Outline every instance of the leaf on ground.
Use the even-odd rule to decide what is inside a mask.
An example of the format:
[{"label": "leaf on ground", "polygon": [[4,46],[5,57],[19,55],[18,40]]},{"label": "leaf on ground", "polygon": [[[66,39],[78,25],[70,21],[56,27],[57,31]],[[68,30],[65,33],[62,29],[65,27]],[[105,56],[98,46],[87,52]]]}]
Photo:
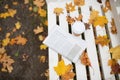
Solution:
[{"label": "leaf on ground", "polygon": [[9,7],[7,3],[4,7],[6,9],[10,8]]},{"label": "leaf on ground", "polygon": [[39,35],[39,40],[42,41],[45,39],[45,36],[41,35]]},{"label": "leaf on ground", "polygon": [[40,45],[40,50],[46,50],[47,48],[47,46],[43,44]]},{"label": "leaf on ground", "polygon": [[84,51],[80,57],[80,60],[83,65],[87,66],[91,66],[91,63],[89,58],[87,52]]},{"label": "leaf on ground", "polygon": [[28,40],[20,35],[15,38],[16,42],[16,44],[18,44],[25,45],[27,41]]},{"label": "leaf on ground", "polygon": [[[0,55],[6,52],[5,48],[3,47],[1,48],[0,49]],[[1,58],[1,57],[0,56],[0,58]]]},{"label": "leaf on ground", "polygon": [[15,23],[15,27],[18,31],[21,27],[21,23],[19,21]]},{"label": "leaf on ground", "polygon": [[65,65],[64,60],[60,60],[62,61],[59,61],[57,66],[55,67],[54,68],[55,72],[56,70],[57,75],[62,76],[60,75],[64,75],[69,72],[70,72],[72,68],[73,68],[71,64]]},{"label": "leaf on ground", "polygon": [[10,33],[6,33],[6,38],[9,38],[10,37]]},{"label": "leaf on ground", "polygon": [[16,44],[16,39],[14,38],[10,40],[10,45],[12,45]]},{"label": "leaf on ground", "polygon": [[63,8],[54,8],[54,12],[58,17],[62,12],[63,14]]},{"label": "leaf on ground", "polygon": [[66,9],[68,12],[72,12],[75,11],[75,5],[73,4],[71,3],[73,2],[67,4],[66,2]]},{"label": "leaf on ground", "polygon": [[46,10],[42,9],[38,9],[38,14],[42,17],[46,17],[46,13],[47,15]]},{"label": "leaf on ground", "polygon": [[35,5],[40,8],[43,6],[44,6],[45,2],[45,0],[34,0],[33,3]]},{"label": "leaf on ground", "polygon": [[41,63],[45,63],[46,61],[46,56],[42,55],[43,56],[39,56],[39,59]]},{"label": "leaf on ground", "polygon": [[95,40],[96,44],[100,44],[101,46],[105,46],[109,44],[110,40],[108,39],[107,35],[101,36],[99,35]]},{"label": "leaf on ground", "polygon": [[6,38],[2,40],[2,46],[7,46],[9,44],[10,40],[10,38]]},{"label": "leaf on ground", "polygon": [[18,6],[18,2],[14,1],[16,2],[11,3],[16,6],[17,4]]},{"label": "leaf on ground", "polygon": [[112,26],[111,29],[112,34],[117,34],[117,29],[115,24],[114,19],[112,19],[111,26]]},{"label": "leaf on ground", "polygon": [[24,53],[22,56],[23,59],[21,60],[26,61],[29,57],[29,55]]},{"label": "leaf on ground", "polygon": [[47,26],[48,26],[48,20],[45,20],[44,25]]},{"label": "leaf on ground", "polygon": [[85,0],[74,0],[74,4],[77,6],[81,6],[85,5]]},{"label": "leaf on ground", "polygon": [[37,28],[33,30],[35,34],[38,34],[43,32],[44,30],[44,28],[42,27],[37,26]]},{"label": "leaf on ground", "polygon": [[34,10],[33,9],[30,5],[29,10],[30,11]]},{"label": "leaf on ground", "polygon": [[12,65],[15,61],[13,59],[12,60],[10,56],[8,56],[5,52],[2,56],[2,58],[0,58],[0,64],[1,62],[3,64],[2,71],[8,72],[7,71],[10,73],[11,73],[13,69]]},{"label": "leaf on ground", "polygon": [[28,4],[29,2],[29,0],[24,0],[24,4]]},{"label": "leaf on ground", "polygon": [[75,22],[74,18],[70,17],[71,16],[66,16],[68,24],[73,24]]},{"label": "leaf on ground", "polygon": [[77,17],[74,18],[78,21],[81,21],[83,17],[82,14],[78,14],[80,15]]},{"label": "leaf on ground", "polygon": [[99,24],[100,27],[104,27],[106,23],[107,25],[108,21],[106,17],[104,16],[99,16],[97,17],[96,17],[93,23],[94,27],[98,26]]},{"label": "leaf on ground", "polygon": [[111,50],[109,50],[111,54],[112,52],[112,58],[115,59],[120,59],[120,45],[119,45],[115,47],[110,49]]},{"label": "leaf on ground", "polygon": [[65,74],[61,76],[62,80],[69,80],[74,78],[75,74],[74,72],[69,72],[65,73]]}]

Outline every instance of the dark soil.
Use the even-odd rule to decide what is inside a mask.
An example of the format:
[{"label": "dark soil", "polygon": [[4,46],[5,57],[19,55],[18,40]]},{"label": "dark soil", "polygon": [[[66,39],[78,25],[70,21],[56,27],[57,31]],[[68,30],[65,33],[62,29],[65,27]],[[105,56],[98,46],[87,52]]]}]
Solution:
[{"label": "dark soil", "polygon": [[[47,78],[44,74],[45,72],[48,68],[48,59],[45,63],[41,63],[38,57],[38,56],[45,55],[47,60],[48,50],[40,50],[39,46],[40,46],[41,43],[42,45],[42,41],[39,41],[38,37],[39,33],[38,35],[35,35],[33,31],[37,26],[41,24],[42,25],[44,26],[44,32],[40,34],[47,36],[47,26],[43,25],[43,22],[48,18],[44,18],[40,17],[37,13],[28,10],[29,6],[35,6],[31,3],[32,4],[24,4],[24,0],[0,0],[0,13],[8,11],[3,7],[7,4],[9,5],[9,8],[14,9],[18,10],[17,11],[16,15],[13,18],[9,17],[5,19],[0,19],[0,26],[2,29],[2,31],[0,31],[0,43],[5,37],[6,33],[11,32],[13,31],[14,25],[17,21],[21,22],[22,27],[14,33],[13,32],[10,36],[10,38],[13,38],[19,35],[21,35],[26,38],[27,38],[28,41],[27,42],[24,46],[20,45],[12,45],[14,46],[9,45],[5,47],[6,50],[8,55],[12,57],[11,58],[15,60],[15,63],[12,65],[14,69],[13,70],[11,73],[5,72],[0,71],[0,80],[47,80]],[[23,61],[22,55],[24,54],[29,55],[29,58],[25,61]],[[16,6],[12,4],[13,1],[17,1],[19,3]],[[0,69],[2,68],[2,64],[0,64]],[[46,5],[42,8],[46,9]],[[18,53],[18,56],[15,56],[16,53]],[[25,34],[22,33],[24,32]],[[33,0],[29,0],[31,1]]]}]

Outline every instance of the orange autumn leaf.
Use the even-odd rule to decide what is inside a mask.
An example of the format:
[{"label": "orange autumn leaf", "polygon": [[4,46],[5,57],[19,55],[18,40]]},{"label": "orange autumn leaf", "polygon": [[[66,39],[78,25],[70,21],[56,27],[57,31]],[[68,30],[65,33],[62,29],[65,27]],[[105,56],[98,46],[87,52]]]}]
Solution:
[{"label": "orange autumn leaf", "polygon": [[46,56],[42,56],[44,55],[40,56],[39,57],[41,63],[45,63],[46,59]]},{"label": "orange autumn leaf", "polygon": [[10,8],[9,7],[7,3],[4,7],[6,9]]},{"label": "orange autumn leaf", "polygon": [[16,38],[15,40],[14,38],[10,40],[10,45],[12,45],[16,44]]},{"label": "orange autumn leaf", "polygon": [[69,72],[65,73],[65,74],[61,76],[62,80],[69,80],[74,78],[75,74],[74,72]]},{"label": "orange autumn leaf", "polygon": [[80,15],[77,17],[74,18],[78,21],[81,21],[83,17],[82,14],[78,14]]},{"label": "orange autumn leaf", "polygon": [[68,23],[69,24],[73,24],[75,22],[74,18],[69,17],[71,16],[66,16]]},{"label": "orange autumn leaf", "polygon": [[33,30],[35,34],[39,34],[39,33],[43,32],[44,28],[42,27],[37,26],[37,28]]},{"label": "orange autumn leaf", "polygon": [[113,18],[111,24],[112,28],[111,26],[111,31],[113,34],[117,34],[117,29]]},{"label": "orange autumn leaf", "polygon": [[42,35],[38,35],[40,36],[38,37],[40,41],[43,41],[45,38],[46,37]]},{"label": "orange autumn leaf", "polygon": [[45,2],[44,0],[34,0],[33,3],[35,5],[40,8],[43,6],[44,6]]},{"label": "orange autumn leaf", "polygon": [[40,45],[40,50],[46,50],[47,48],[47,46],[43,44]]},{"label": "orange autumn leaf", "polygon": [[96,44],[100,44],[101,46],[105,46],[109,44],[110,41],[107,37],[107,35],[101,36],[99,35],[95,40]]},{"label": "orange autumn leaf", "polygon": [[98,25],[102,27],[104,27],[104,25],[108,23],[108,21],[106,17],[104,16],[99,16],[97,17],[96,17],[93,23],[94,27],[98,26]]},{"label": "orange autumn leaf", "polygon": [[17,44],[25,45],[27,41],[27,39],[22,37],[20,34],[19,37],[18,35],[15,39],[16,41],[16,45]]},{"label": "orange autumn leaf", "polygon": [[74,4],[77,6],[81,6],[85,5],[85,0],[74,0]]},{"label": "orange autumn leaf", "polygon": [[[1,48],[0,49],[0,55],[6,52],[5,48],[3,47]],[[0,58],[1,58],[1,57],[0,56]]]},{"label": "orange autumn leaf", "polygon": [[75,11],[75,5],[72,4],[72,2],[68,4],[66,2],[66,9],[68,12],[72,12]]},{"label": "orange autumn leaf", "polygon": [[18,2],[13,2],[12,4],[14,5],[18,5]]},{"label": "orange autumn leaf", "polygon": [[91,66],[91,63],[89,58],[87,52],[84,51],[80,57],[80,60],[83,65],[87,66]]},{"label": "orange autumn leaf", "polygon": [[47,15],[46,10],[42,9],[38,9],[38,14],[42,17],[46,17],[46,13]]},{"label": "orange autumn leaf", "polygon": [[63,14],[63,8],[54,8],[54,12],[58,17],[62,12]]},{"label": "orange autumn leaf", "polygon": [[118,61],[114,59],[110,59],[109,61],[108,59],[108,66],[112,66],[116,64],[117,62]]}]

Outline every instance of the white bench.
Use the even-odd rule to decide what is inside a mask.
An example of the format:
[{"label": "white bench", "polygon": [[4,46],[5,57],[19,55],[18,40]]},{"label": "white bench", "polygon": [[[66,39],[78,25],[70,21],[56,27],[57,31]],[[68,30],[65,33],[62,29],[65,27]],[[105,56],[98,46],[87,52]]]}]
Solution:
[{"label": "white bench", "polygon": [[[92,26],[90,26],[90,29],[85,31],[84,36],[87,43],[87,52],[91,62],[93,69],[90,66],[88,71],[86,68],[87,67],[83,65],[79,62],[73,65],[76,65],[74,66],[76,74],[76,80],[112,80],[116,80],[115,76],[111,74],[110,73],[111,70],[109,66],[108,65],[108,61],[111,57],[110,56],[109,50],[109,46],[101,47],[99,44],[96,48],[95,39],[95,37],[94,32]],[[67,2],[68,3],[72,1],[73,0],[59,0],[52,2],[49,1],[51,0],[48,0],[48,4],[47,2],[48,8],[48,36],[51,31],[53,26],[55,25],[57,21],[56,20],[56,14],[54,14],[54,8],[59,7],[64,9],[64,14],[61,14],[59,17],[59,24],[66,32],[70,32],[68,30],[68,22],[66,20],[67,12],[65,8]],[[98,37],[99,33],[101,35],[109,34],[110,35],[111,43],[112,47],[117,46],[119,43],[120,45],[120,38],[119,34],[116,35],[112,34],[110,30],[111,25],[110,23],[112,16],[111,12],[110,11],[106,13],[105,14],[109,21],[108,26],[108,33],[106,33],[106,28],[97,27],[96,30],[96,34]],[[83,22],[88,22],[88,20],[90,15],[90,11],[89,9],[91,5],[92,7],[92,8],[100,12],[100,15],[103,15],[101,9],[101,4],[99,4],[96,0],[85,0],[85,5],[81,7],[81,11],[83,16]],[[55,71],[54,72],[54,68],[58,63],[58,54],[52,50],[50,48],[49,51],[49,76],[50,74],[49,79],[52,80],[60,80]],[[70,14],[71,17],[77,17],[79,15],[77,7],[76,6],[76,11],[75,11],[71,13]],[[63,57],[62,57],[64,60],[66,64],[72,64],[72,62]],[[118,32],[119,33],[120,33],[120,26],[117,26]],[[101,64],[101,68],[100,68],[99,64],[99,62]],[[103,0],[103,2],[102,4],[104,4],[105,0]],[[100,58],[100,62],[97,59]],[[98,57],[98,53],[100,54],[99,55],[99,57]],[[99,52],[98,51],[97,48],[99,49]],[[89,74],[86,73],[89,72]],[[101,69],[102,69],[102,71],[100,70]],[[119,78],[119,75],[118,76]],[[88,78],[89,76],[89,79]]]}]

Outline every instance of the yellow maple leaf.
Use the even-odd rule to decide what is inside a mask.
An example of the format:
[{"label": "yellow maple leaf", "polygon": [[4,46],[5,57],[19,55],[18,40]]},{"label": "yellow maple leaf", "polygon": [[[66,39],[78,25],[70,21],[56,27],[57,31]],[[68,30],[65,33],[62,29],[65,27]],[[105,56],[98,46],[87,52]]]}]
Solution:
[{"label": "yellow maple leaf", "polygon": [[20,29],[21,27],[21,25],[19,21],[15,23],[15,25],[16,29]]},{"label": "yellow maple leaf", "polygon": [[40,8],[43,6],[44,6],[45,2],[44,0],[35,0],[33,1],[34,5],[35,5]]},{"label": "yellow maple leaf", "polygon": [[17,11],[12,9],[8,9],[8,13],[10,17],[14,17],[14,16],[17,12]]},{"label": "yellow maple leaf", "polygon": [[63,75],[68,72],[72,69],[72,65],[68,64],[69,65],[65,65],[64,60],[60,60],[62,61],[59,61],[57,66],[55,67],[54,68],[55,72],[56,70],[57,75],[61,76],[62,75]]},{"label": "yellow maple leaf", "polygon": [[38,9],[38,14],[42,17],[46,17],[46,10],[42,9]]},{"label": "yellow maple leaf", "polygon": [[63,8],[54,8],[54,12],[58,17],[62,12],[63,14]]},{"label": "yellow maple leaf", "polygon": [[2,40],[2,46],[7,46],[9,44],[10,40],[10,38],[6,38]]},{"label": "yellow maple leaf", "polygon": [[104,27],[104,25],[108,23],[108,21],[105,16],[100,16],[96,17],[93,23],[93,24],[95,27],[99,25],[102,27]]},{"label": "yellow maple leaf", "polygon": [[108,45],[110,41],[107,37],[107,35],[101,36],[99,35],[96,39],[96,41],[95,39],[96,44],[100,44],[102,46]]},{"label": "yellow maple leaf", "polygon": [[44,28],[43,30],[43,27],[41,27],[37,26],[37,28],[33,30],[35,34],[39,34],[39,33],[43,32]]},{"label": "yellow maple leaf", "polygon": [[74,0],[74,4],[77,6],[81,6],[85,5],[85,0]]},{"label": "yellow maple leaf", "polygon": [[72,4],[72,2],[68,4],[66,2],[66,9],[68,12],[72,12],[75,11],[75,5]]},{"label": "yellow maple leaf", "polygon": [[115,47],[110,49],[109,51],[112,53],[112,58],[115,59],[120,59],[120,45],[119,45]]},{"label": "yellow maple leaf", "polygon": [[47,48],[47,46],[43,44],[40,45],[40,50],[46,50]]}]

